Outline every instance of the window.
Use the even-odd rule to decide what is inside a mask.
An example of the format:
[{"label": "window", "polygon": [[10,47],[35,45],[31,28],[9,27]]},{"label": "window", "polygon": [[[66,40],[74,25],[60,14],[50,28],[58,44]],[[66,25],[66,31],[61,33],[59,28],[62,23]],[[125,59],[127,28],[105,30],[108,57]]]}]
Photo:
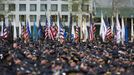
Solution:
[{"label": "window", "polygon": [[51,11],[57,11],[58,9],[58,5],[56,4],[51,4]]},{"label": "window", "polygon": [[30,11],[36,11],[36,4],[30,4]]},{"label": "window", "polygon": [[20,4],[19,7],[19,11],[26,11],[26,4]]},{"label": "window", "polygon": [[72,7],[72,11],[78,11],[78,4],[73,4]]},{"label": "window", "polygon": [[3,11],[5,10],[5,5],[4,4],[0,4],[0,10]]},{"label": "window", "polygon": [[67,4],[63,4],[61,5],[62,11],[68,11],[68,5]]},{"label": "window", "polygon": [[41,4],[40,6],[40,10],[43,11],[47,11],[47,4]]},{"label": "window", "polygon": [[84,11],[88,12],[89,10],[89,5],[82,5],[82,11]]},{"label": "window", "polygon": [[40,20],[41,22],[45,22],[46,18],[46,15],[40,15]]},{"label": "window", "polygon": [[62,15],[62,22],[68,22],[68,15]]},{"label": "window", "polygon": [[15,4],[9,4],[9,11],[15,11]]},{"label": "window", "polygon": [[57,22],[57,15],[52,15],[52,18],[53,22]]},{"label": "window", "polygon": [[32,22],[36,21],[36,15],[30,15],[30,22]]},{"label": "window", "polygon": [[73,22],[78,22],[78,16],[74,15],[72,15],[72,18]]},{"label": "window", "polygon": [[19,21],[21,22],[25,22],[26,20],[26,15],[19,15]]},{"label": "window", "polygon": [[15,15],[9,15],[8,17],[11,22],[13,22],[14,18],[15,20]]}]

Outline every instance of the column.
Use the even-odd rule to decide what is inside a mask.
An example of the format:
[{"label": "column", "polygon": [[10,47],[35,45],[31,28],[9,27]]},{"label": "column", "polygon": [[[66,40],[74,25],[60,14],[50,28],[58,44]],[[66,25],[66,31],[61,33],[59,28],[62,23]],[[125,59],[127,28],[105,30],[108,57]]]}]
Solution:
[{"label": "column", "polygon": [[37,10],[36,17],[37,15],[36,20],[36,26],[40,27],[39,26],[40,14],[41,14],[40,11],[40,1],[37,1],[37,8],[36,6]]}]

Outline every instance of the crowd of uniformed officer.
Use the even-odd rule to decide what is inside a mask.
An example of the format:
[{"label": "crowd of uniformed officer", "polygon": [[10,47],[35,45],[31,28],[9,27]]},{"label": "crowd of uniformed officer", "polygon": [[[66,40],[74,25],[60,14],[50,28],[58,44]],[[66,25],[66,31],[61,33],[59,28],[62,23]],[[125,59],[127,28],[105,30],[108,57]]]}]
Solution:
[{"label": "crowd of uniformed officer", "polygon": [[57,41],[48,40],[46,41],[41,41],[39,40],[35,42],[31,42],[25,43],[20,39],[19,39],[12,44],[13,45],[10,44],[6,41],[0,41],[0,75],[134,75],[134,43],[129,43],[125,45],[119,45],[111,43],[102,43],[99,41],[93,42],[77,43],[67,42],[63,44],[61,44]]}]

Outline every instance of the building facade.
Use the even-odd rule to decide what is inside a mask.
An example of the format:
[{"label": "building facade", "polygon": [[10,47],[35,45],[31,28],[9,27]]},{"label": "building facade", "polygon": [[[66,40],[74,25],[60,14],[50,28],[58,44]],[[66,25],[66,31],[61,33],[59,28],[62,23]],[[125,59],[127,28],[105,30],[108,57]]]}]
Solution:
[{"label": "building facade", "polygon": [[80,24],[82,17],[85,17],[86,19],[87,25],[89,25],[89,13],[92,12],[92,0],[85,0],[87,2],[83,2],[84,0],[7,0],[5,1],[0,3],[0,21],[4,20],[2,19],[4,18],[8,18],[6,17],[10,18],[11,21],[15,20],[16,23],[22,22],[24,24],[27,22],[25,21],[30,21],[30,25],[33,25],[33,23],[35,20],[38,24],[40,19],[41,22],[43,26],[44,24],[45,26],[45,22],[46,16],[47,16],[49,20],[49,18],[51,14],[54,22],[55,23],[59,22],[58,21],[58,13],[59,13],[61,17],[62,15],[62,21],[65,26],[68,26],[70,21],[70,13],[72,14],[73,18],[73,23],[76,24],[76,22],[79,22],[80,25],[81,23]]},{"label": "building facade", "polygon": [[[79,26],[82,24],[83,17],[84,18],[86,19],[86,24],[88,27],[90,23],[89,20],[89,14],[93,12],[96,14],[94,14],[95,16],[94,21],[99,33],[99,27],[101,19],[100,20],[101,15],[101,11],[104,15],[104,16],[108,16],[109,19],[111,19],[113,15],[114,8],[118,8],[118,14],[119,12],[120,16],[124,16],[125,19],[126,17],[127,22],[128,27],[129,25],[129,32],[132,38],[133,36],[134,31],[133,33],[134,26],[133,28],[134,22],[134,0],[6,0],[1,2],[0,3],[0,24],[2,24],[2,20],[3,22],[5,18],[8,18],[12,23],[14,19],[18,27],[20,21],[24,25],[26,25],[26,22],[29,21],[31,26],[32,25],[34,24],[34,21],[36,21],[38,27],[39,23],[40,20],[43,27],[45,24],[45,20],[47,15],[48,21],[49,23],[50,21],[50,15],[51,15],[55,24],[58,24],[58,15],[59,13],[62,18],[62,21],[64,26],[69,26],[70,22],[70,12],[72,15],[72,20],[73,25],[76,25],[77,21]],[[12,25],[14,24],[13,22]]]}]

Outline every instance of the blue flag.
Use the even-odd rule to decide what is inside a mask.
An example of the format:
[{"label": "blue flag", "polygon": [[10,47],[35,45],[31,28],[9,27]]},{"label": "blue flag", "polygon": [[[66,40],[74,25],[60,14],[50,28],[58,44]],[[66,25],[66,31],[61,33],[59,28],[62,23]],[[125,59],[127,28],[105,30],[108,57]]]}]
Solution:
[{"label": "blue flag", "polygon": [[29,26],[29,22],[27,20],[26,28],[26,32],[27,32],[29,37],[31,37],[30,27]]},{"label": "blue flag", "polygon": [[128,26],[126,24],[125,29],[125,43],[128,43]]},{"label": "blue flag", "polygon": [[33,33],[33,41],[37,41],[38,37],[38,34],[37,29],[36,22],[34,22]]},{"label": "blue flag", "polygon": [[40,39],[43,35],[41,23],[41,21],[39,21],[39,27],[38,32],[38,36]]},{"label": "blue flag", "polygon": [[64,38],[67,39],[67,32],[64,32]]}]

